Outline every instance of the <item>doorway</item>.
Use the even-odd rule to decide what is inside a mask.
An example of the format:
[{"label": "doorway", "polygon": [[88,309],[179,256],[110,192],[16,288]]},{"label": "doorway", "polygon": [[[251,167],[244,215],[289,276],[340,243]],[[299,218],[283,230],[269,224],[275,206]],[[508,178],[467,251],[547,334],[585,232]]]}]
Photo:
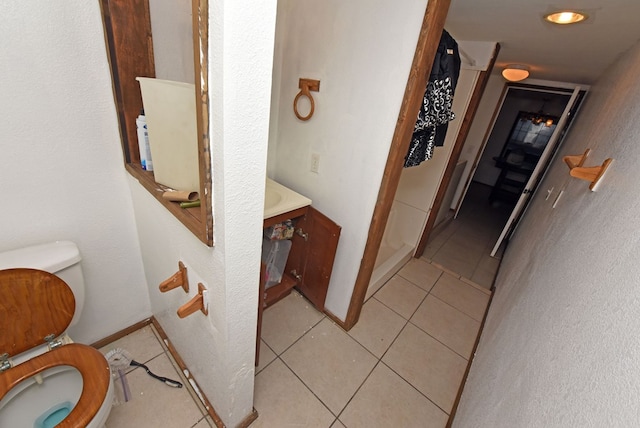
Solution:
[{"label": "doorway", "polygon": [[586,91],[577,87],[557,88],[528,85],[507,85],[497,105],[493,121],[488,126],[485,139],[479,147],[474,159],[467,160],[473,165],[462,179],[453,202],[448,209],[447,221],[436,227],[427,242],[424,256],[448,268],[460,273],[483,287],[490,288],[509,237],[514,230],[536,188],[571,124]]}]

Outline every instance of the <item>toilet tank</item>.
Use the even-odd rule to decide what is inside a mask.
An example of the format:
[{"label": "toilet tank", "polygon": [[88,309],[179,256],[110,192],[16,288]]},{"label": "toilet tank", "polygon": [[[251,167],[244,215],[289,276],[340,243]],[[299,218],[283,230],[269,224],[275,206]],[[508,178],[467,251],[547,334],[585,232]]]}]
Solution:
[{"label": "toilet tank", "polygon": [[81,258],[78,247],[72,241],[57,241],[49,243],[16,249],[0,253],[0,269],[21,268],[32,268],[42,270],[56,275],[68,284],[74,294],[76,306],[74,315],[70,325],[75,325],[82,311],[84,303],[84,280],[80,264]]}]

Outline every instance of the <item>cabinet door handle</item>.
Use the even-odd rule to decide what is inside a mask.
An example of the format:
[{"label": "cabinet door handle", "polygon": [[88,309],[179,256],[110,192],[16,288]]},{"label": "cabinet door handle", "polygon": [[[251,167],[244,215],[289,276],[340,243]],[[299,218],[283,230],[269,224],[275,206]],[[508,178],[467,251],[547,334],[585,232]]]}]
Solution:
[{"label": "cabinet door handle", "polygon": [[306,233],[301,229],[303,228],[298,228],[296,231],[296,233],[300,236],[306,241],[308,241],[308,233]]},{"label": "cabinet door handle", "polygon": [[296,280],[300,282],[302,279],[302,275],[298,274],[296,269],[293,269],[290,273]]}]

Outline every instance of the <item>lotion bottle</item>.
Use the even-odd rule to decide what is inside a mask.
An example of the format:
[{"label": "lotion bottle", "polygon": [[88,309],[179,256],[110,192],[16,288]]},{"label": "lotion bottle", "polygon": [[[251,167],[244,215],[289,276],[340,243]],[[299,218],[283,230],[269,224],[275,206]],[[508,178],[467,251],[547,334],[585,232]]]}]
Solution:
[{"label": "lotion bottle", "polygon": [[141,166],[143,170],[149,170],[148,167],[147,149],[148,141],[148,135],[146,122],[146,118],[144,114],[144,110],[141,110],[139,115],[136,119],[136,123],[138,143],[140,159]]},{"label": "lotion bottle", "polygon": [[149,134],[147,131],[147,120],[144,114],[144,110],[140,110],[140,114],[136,119],[136,128],[138,135],[138,148],[140,152],[140,164],[144,170],[149,171],[153,171],[153,162],[151,159],[151,147],[149,144]]}]

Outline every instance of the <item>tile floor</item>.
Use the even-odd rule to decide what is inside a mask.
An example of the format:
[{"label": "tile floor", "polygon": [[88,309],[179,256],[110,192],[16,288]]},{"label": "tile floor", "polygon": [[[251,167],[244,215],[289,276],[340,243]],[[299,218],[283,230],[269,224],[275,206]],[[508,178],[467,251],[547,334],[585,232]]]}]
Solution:
[{"label": "tile floor", "polygon": [[505,245],[501,246],[495,257],[491,257],[490,254],[499,236],[511,213],[514,206],[498,202],[491,204],[488,200],[491,187],[473,181],[457,218],[451,221],[444,226],[436,229],[426,247],[423,257],[442,267],[489,289],[492,285]]},{"label": "tile floor", "polygon": [[257,369],[254,404],[260,416],[251,427],[263,427],[439,427],[445,426],[466,367],[490,295],[489,291],[449,273],[423,259],[412,259],[364,305],[360,321],[351,331],[345,332],[324,315],[316,311],[305,298],[295,292],[264,312],[260,365]]},{"label": "tile floor", "polygon": [[[112,349],[121,348],[129,352],[133,359],[148,366],[154,374],[183,382],[184,388],[173,388],[149,376],[141,367],[131,367],[125,373],[131,396],[128,402],[122,401],[113,407],[106,423],[106,428],[141,428],[152,427],[175,428],[209,428],[215,426],[210,416],[205,412],[204,408],[180,370],[152,325],[148,325],[100,349],[105,354]],[[120,383],[116,382],[116,397],[122,397]],[[171,407],[166,405],[172,403]]]},{"label": "tile floor", "polygon": [[[345,332],[312,306],[304,297],[295,292],[264,312],[259,366],[256,370],[254,405],[260,416],[251,427],[371,428],[380,427],[445,427],[490,297],[489,289],[500,260],[487,258],[500,227],[490,224],[503,216],[501,207],[488,206],[481,190],[464,205],[460,217],[446,226],[428,245],[424,258],[411,260],[365,303],[359,322],[351,331]],[[133,368],[126,374],[133,399],[113,407],[106,427],[150,427],[203,428],[215,426],[188,384],[152,326],[147,326],[103,348],[103,353],[117,347],[127,349],[136,360],[145,363],[157,374],[182,380],[186,388],[171,388],[150,377],[140,368]],[[473,216],[479,210],[484,210],[485,216]],[[176,405],[167,407],[169,401]]]}]

